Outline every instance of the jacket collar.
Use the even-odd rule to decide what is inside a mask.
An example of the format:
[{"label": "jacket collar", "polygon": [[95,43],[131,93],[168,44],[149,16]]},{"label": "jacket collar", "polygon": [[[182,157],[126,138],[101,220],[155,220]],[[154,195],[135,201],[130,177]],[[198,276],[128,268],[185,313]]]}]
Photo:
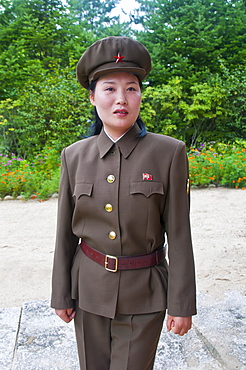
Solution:
[{"label": "jacket collar", "polygon": [[135,125],[118,141],[114,144],[106,134],[103,129],[101,131],[99,135],[97,141],[101,160],[104,157],[112,147],[114,145],[118,146],[124,158],[127,158],[139,142],[140,138],[137,138],[137,134],[138,134],[140,130],[137,124],[135,122]]}]

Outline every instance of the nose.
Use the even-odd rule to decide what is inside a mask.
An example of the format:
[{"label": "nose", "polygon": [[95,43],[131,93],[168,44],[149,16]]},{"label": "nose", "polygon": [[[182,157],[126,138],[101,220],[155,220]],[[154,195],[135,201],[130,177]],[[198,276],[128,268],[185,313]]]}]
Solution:
[{"label": "nose", "polygon": [[124,92],[119,92],[119,95],[117,97],[117,104],[120,105],[125,105],[127,104],[127,100],[125,95]]}]

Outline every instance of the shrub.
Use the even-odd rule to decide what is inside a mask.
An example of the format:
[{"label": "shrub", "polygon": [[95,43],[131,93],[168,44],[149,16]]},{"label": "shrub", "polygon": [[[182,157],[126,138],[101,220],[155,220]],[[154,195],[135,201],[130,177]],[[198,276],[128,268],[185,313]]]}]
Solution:
[{"label": "shrub", "polygon": [[0,154],[0,197],[4,197],[6,195],[10,195],[14,196],[23,195],[27,197],[34,194],[40,199],[48,199],[53,193],[58,192],[60,169],[60,157],[57,151],[51,148],[45,149],[32,160],[28,161],[14,155],[9,156]]},{"label": "shrub", "polygon": [[228,187],[246,189],[246,152],[245,143],[242,143],[234,145],[219,144],[209,145],[203,145],[199,148],[191,148],[188,154],[191,184],[197,186],[203,186],[211,184],[227,186]]},{"label": "shrub", "polygon": [[[9,195],[15,196],[22,195],[27,198],[34,194],[38,199],[47,199],[54,193],[58,192],[60,172],[60,153],[53,148],[46,148],[32,159],[27,160],[17,157],[13,154],[9,156],[0,154],[0,198]],[[246,189],[246,143],[241,142],[234,145],[217,144],[215,143],[208,145],[202,145],[198,148],[190,148],[188,155],[190,170],[191,185],[196,186],[208,186],[209,184],[222,185],[228,187]]]}]

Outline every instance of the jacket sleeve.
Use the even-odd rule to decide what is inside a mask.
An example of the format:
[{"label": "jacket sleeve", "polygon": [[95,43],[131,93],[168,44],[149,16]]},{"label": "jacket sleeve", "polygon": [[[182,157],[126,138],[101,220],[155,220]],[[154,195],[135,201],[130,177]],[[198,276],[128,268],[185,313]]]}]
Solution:
[{"label": "jacket sleeve", "polygon": [[61,171],[59,192],[58,207],[56,241],[53,266],[52,283],[52,288],[51,307],[58,309],[66,309],[74,307],[74,302],[71,298],[71,270],[73,258],[78,244],[78,237],[73,234],[72,229],[72,221],[74,206],[69,180],[69,178],[64,149],[61,155],[62,162]]},{"label": "jacket sleeve", "polygon": [[170,167],[169,182],[164,216],[168,245],[168,254],[169,264],[167,306],[169,315],[184,317],[196,314],[196,298],[195,275],[195,271],[191,237],[189,213],[190,209],[189,181],[188,164],[185,145],[183,142],[179,142],[173,156]]}]

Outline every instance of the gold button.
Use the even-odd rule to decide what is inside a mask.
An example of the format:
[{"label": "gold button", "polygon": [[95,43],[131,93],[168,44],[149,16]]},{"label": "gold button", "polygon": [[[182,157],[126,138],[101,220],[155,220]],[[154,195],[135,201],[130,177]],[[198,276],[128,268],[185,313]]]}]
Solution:
[{"label": "gold button", "polygon": [[112,212],[113,210],[113,206],[110,204],[106,204],[105,207],[104,207],[107,212]]},{"label": "gold button", "polygon": [[116,233],[113,231],[112,230],[109,234],[109,238],[112,240],[114,240],[116,237]]},{"label": "gold button", "polygon": [[107,182],[109,183],[113,183],[115,180],[115,176],[113,175],[109,175],[107,178]]}]

